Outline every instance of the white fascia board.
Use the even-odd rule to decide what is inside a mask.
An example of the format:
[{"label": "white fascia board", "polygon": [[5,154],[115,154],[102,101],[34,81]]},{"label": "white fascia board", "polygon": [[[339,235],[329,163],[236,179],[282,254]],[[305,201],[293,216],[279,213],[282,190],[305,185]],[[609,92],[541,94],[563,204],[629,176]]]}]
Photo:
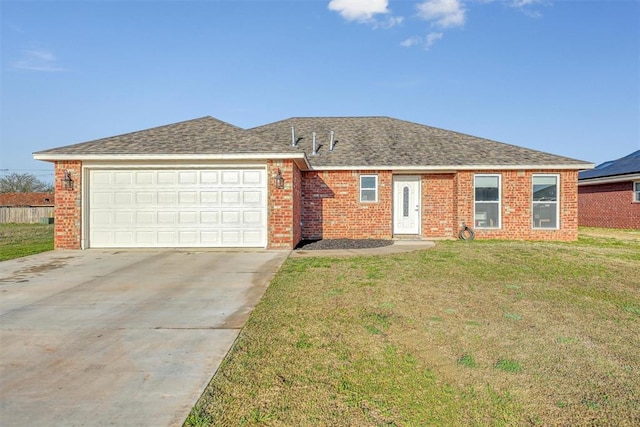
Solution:
[{"label": "white fascia board", "polygon": [[442,173],[469,170],[576,170],[593,169],[594,164],[581,164],[571,165],[563,164],[561,165],[476,165],[422,166],[394,166],[390,165],[370,166],[329,166],[313,167],[312,169],[317,171],[346,170],[388,170],[408,172],[438,172]]},{"label": "white fascia board", "polygon": [[304,154],[300,153],[287,154],[285,153],[253,153],[231,154],[123,154],[119,155],[113,154],[59,154],[33,153],[34,160],[53,161],[71,161],[75,160],[82,161],[128,162],[157,161],[203,161],[220,160],[225,161],[258,160],[304,159]]},{"label": "white fascia board", "polygon": [[579,180],[578,182],[578,186],[592,185],[601,184],[622,182],[631,181],[636,181],[640,180],[640,172],[635,174],[631,174],[619,176],[615,176],[595,178]]}]

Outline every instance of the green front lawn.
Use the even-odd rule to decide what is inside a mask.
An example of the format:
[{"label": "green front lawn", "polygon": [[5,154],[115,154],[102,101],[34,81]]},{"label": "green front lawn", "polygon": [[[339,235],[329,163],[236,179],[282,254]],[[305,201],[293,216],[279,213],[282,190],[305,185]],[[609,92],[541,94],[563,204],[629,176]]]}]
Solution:
[{"label": "green front lawn", "polygon": [[42,224],[13,224],[0,224],[0,261],[8,260],[51,250],[54,248],[54,225]]},{"label": "green front lawn", "polygon": [[637,234],[626,240],[608,236],[583,237],[576,243],[493,241],[441,241],[434,249],[384,257],[328,258],[299,258],[286,260],[234,345],[185,425],[325,425],[329,426],[428,425],[638,425],[640,418],[640,239]]}]

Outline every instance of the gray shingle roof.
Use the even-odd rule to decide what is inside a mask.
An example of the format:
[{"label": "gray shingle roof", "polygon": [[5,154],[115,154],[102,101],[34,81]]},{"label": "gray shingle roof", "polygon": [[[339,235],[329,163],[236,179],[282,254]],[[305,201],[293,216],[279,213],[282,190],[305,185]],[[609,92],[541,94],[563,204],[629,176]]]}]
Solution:
[{"label": "gray shingle roof", "polygon": [[[393,166],[400,167],[513,166],[521,165],[538,166],[561,165],[583,168],[588,162],[555,155],[388,117],[319,117],[307,118],[295,117],[246,130],[210,117],[201,118],[127,134],[41,151],[33,154],[42,157],[68,155],[78,156],[89,155],[115,155],[125,157],[129,155],[214,154],[305,154],[311,167],[359,167]],[[335,150],[329,151],[330,131],[334,131]],[[312,153],[312,132],[316,132],[317,154]],[[297,141],[296,147],[291,147],[291,129],[293,125]]]},{"label": "gray shingle roof", "polygon": [[[519,165],[580,165],[584,166],[587,162],[533,150],[446,130],[387,117],[328,117],[324,118],[292,118],[248,130],[263,140],[277,141],[281,145],[291,144],[291,126],[295,127],[296,139],[302,138],[298,143],[298,149],[306,152],[310,165],[318,167],[376,166],[380,165],[409,167],[414,166]],[[316,132],[316,142],[322,145],[316,156],[312,155],[312,132]],[[336,144],[333,152],[329,152],[330,131],[334,130]]]},{"label": "gray shingle roof", "polygon": [[269,141],[262,141],[249,134],[243,129],[208,116],[196,119],[125,134],[67,146],[41,151],[33,154],[78,155],[139,155],[162,154],[229,154],[286,152],[286,145],[284,149]]}]

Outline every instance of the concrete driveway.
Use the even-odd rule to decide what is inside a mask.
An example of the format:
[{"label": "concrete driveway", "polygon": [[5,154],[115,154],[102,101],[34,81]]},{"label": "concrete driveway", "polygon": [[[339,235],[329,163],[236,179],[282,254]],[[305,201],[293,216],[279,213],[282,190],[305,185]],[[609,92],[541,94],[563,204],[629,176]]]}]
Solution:
[{"label": "concrete driveway", "polygon": [[83,251],[55,251],[0,263],[0,426],[34,425],[93,425],[178,426],[182,424],[236,338],[252,309],[262,296],[273,275],[288,255],[288,251],[250,251],[168,250],[148,251],[87,250]]}]

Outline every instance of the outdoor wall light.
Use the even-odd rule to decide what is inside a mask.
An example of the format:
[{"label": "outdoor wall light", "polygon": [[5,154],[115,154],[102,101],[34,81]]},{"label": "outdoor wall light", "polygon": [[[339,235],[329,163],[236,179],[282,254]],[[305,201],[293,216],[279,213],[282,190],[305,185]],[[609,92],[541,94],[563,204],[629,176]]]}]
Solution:
[{"label": "outdoor wall light", "polygon": [[73,190],[74,188],[74,182],[71,176],[71,172],[68,170],[64,172],[64,177],[62,180],[62,185],[63,189],[68,190]]},{"label": "outdoor wall light", "polygon": [[274,184],[277,189],[283,189],[284,187],[284,178],[282,175],[280,168],[279,167],[276,175],[274,178]]}]

